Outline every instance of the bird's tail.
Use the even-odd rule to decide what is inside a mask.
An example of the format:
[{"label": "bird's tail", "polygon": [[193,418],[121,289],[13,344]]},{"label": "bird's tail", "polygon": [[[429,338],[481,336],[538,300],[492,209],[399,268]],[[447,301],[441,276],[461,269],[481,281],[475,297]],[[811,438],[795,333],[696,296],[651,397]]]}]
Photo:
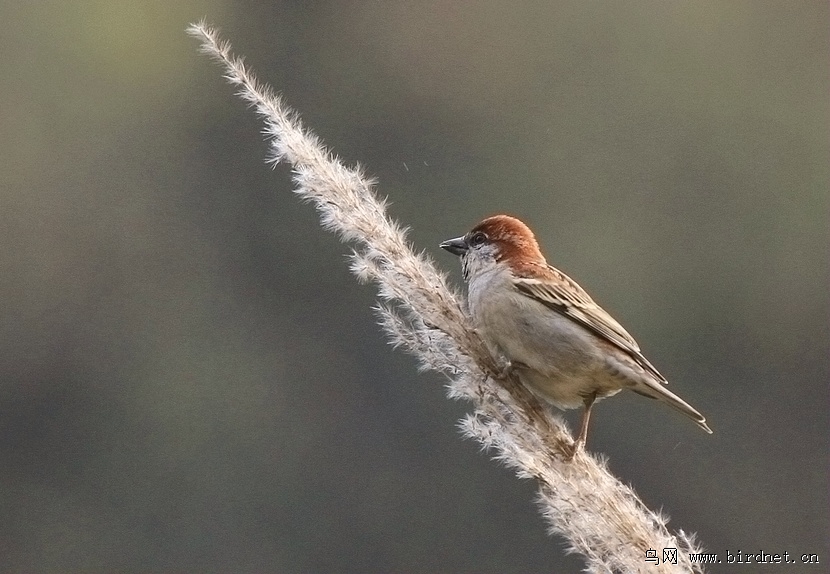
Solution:
[{"label": "bird's tail", "polygon": [[667,404],[696,422],[697,425],[709,434],[713,432],[707,424],[704,416],[694,408],[678,396],[666,389],[664,385],[656,381],[648,380],[638,382],[638,384],[631,389],[644,396],[659,400]]}]

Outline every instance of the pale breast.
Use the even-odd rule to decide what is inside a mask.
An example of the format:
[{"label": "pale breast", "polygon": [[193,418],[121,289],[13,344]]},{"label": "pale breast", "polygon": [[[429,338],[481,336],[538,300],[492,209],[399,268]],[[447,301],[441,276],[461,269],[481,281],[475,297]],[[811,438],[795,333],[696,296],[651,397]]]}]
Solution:
[{"label": "pale breast", "polygon": [[477,328],[486,342],[506,359],[527,366],[516,370],[523,383],[546,400],[561,408],[574,408],[582,405],[584,396],[596,391],[601,397],[613,394],[627,384],[608,370],[603,352],[595,335],[575,322],[515,290],[507,277],[496,273],[482,275],[470,284],[469,295],[470,310]]}]

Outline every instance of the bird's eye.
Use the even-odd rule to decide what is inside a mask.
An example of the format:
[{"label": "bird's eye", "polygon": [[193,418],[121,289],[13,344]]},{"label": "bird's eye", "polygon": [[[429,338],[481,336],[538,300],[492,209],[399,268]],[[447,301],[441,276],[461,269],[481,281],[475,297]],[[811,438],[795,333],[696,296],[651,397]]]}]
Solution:
[{"label": "bird's eye", "polygon": [[486,235],[482,232],[477,232],[471,236],[470,241],[470,246],[476,247],[482,245],[487,239]]}]

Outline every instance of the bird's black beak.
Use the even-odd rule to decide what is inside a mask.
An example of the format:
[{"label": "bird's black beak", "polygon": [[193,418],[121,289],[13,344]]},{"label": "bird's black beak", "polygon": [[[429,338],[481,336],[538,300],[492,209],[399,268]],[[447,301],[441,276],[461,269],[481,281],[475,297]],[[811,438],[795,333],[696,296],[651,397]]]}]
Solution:
[{"label": "bird's black beak", "polygon": [[464,237],[459,237],[457,238],[448,240],[441,243],[439,247],[446,250],[455,255],[460,256],[466,253],[469,248],[467,243]]}]

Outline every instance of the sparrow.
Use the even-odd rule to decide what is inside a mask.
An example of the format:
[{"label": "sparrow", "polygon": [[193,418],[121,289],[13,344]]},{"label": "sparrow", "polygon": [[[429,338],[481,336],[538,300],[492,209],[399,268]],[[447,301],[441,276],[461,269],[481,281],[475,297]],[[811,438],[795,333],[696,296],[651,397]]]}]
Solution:
[{"label": "sparrow", "polygon": [[474,327],[491,350],[507,362],[506,372],[514,372],[523,385],[545,401],[561,409],[584,408],[579,434],[573,446],[573,455],[585,446],[592,407],[596,401],[612,396],[624,389],[661,401],[695,421],[700,428],[711,434],[704,416],[682,399],[665,388],[667,381],[644,356],[634,338],[608,313],[603,309],[573,280],[561,271],[548,264],[531,229],[520,220],[507,215],[495,215],[482,221],[464,236],[444,241],[440,247],[460,257],[464,278],[468,287],[468,307]]}]

